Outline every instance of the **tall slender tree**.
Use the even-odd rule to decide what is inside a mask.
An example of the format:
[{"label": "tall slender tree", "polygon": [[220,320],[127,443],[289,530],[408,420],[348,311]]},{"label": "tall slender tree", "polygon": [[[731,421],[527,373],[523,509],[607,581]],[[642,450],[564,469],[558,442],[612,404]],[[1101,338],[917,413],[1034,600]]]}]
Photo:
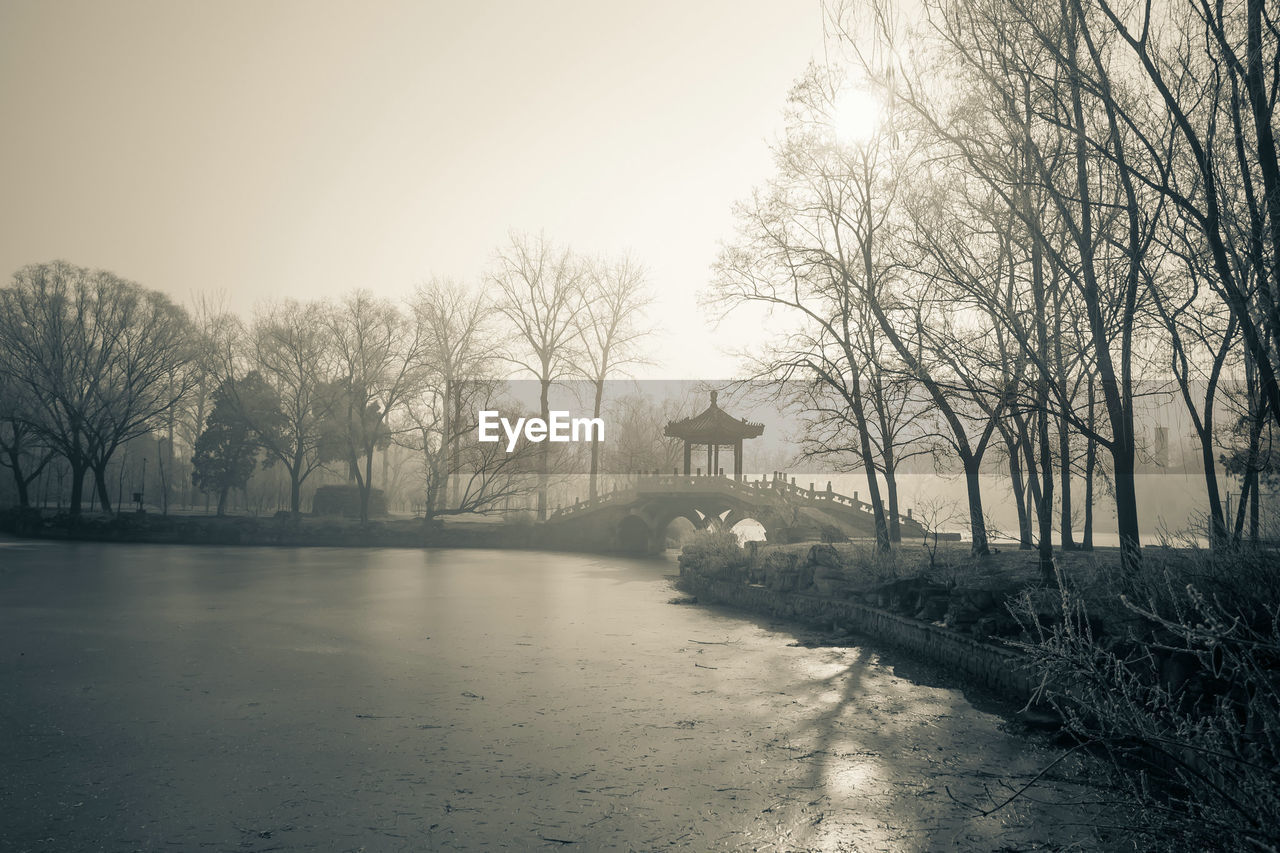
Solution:
[{"label": "tall slender tree", "polygon": [[333,389],[337,392],[330,406],[330,419],[336,425],[335,433],[360,492],[360,518],[362,523],[368,523],[374,451],[386,449],[390,442],[392,414],[419,392],[426,374],[424,362],[425,340],[422,327],[391,301],[377,298],[367,291],[358,290],[340,302],[329,306],[324,316],[332,340],[337,374]]},{"label": "tall slender tree", "polygon": [[[576,317],[583,357],[579,368],[583,377],[590,383],[593,394],[592,418],[600,418],[607,379],[618,375],[639,360],[639,343],[653,331],[643,323],[643,313],[654,299],[646,284],[646,270],[628,254],[614,260],[599,259],[589,264],[585,286],[586,290],[583,308]],[[597,498],[600,455],[599,438],[593,430],[590,451],[589,498]]]},{"label": "tall slender tree", "polygon": [[[573,375],[580,352],[579,319],[585,309],[586,267],[569,249],[556,246],[543,235],[535,237],[513,234],[507,247],[499,253],[489,280],[499,295],[496,306],[513,331],[513,348],[505,357],[518,368],[534,378],[539,388],[539,416],[546,422],[549,418],[549,402],[552,385]],[[546,520],[550,466],[550,444],[542,441],[538,450],[537,518]]]}]

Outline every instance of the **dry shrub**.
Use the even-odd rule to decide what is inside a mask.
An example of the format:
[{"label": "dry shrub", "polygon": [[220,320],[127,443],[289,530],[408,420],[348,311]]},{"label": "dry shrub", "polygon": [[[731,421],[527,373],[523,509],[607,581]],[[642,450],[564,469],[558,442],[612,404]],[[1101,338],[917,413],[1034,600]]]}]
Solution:
[{"label": "dry shrub", "polygon": [[750,556],[741,546],[736,535],[730,531],[718,530],[703,530],[694,534],[682,548],[679,562],[682,572],[692,571],[711,577],[726,579],[739,577],[744,574],[750,561]]},{"label": "dry shrub", "polygon": [[1280,589],[1275,558],[1263,555],[1149,552],[1142,571],[1128,577],[1104,569],[1093,578],[1087,591],[1064,582],[1057,596],[1058,613],[1046,613],[1045,602],[1029,592],[1010,607],[1034,641],[1021,644],[1042,678],[1040,696],[1061,714],[1067,733],[1103,756],[1110,779],[1104,786],[1127,813],[1125,830],[1142,847],[1155,850],[1280,850]]}]

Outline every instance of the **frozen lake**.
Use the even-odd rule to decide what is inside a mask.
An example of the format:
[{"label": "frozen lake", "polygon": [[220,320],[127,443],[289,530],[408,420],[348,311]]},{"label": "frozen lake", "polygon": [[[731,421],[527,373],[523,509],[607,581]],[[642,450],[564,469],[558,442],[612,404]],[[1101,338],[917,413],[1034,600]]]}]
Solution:
[{"label": "frozen lake", "polygon": [[[671,604],[670,562],[531,552],[222,548],[0,541],[0,851],[569,849],[918,850],[1011,850],[1069,843],[1081,814],[1023,800],[991,817],[978,816],[950,799],[981,802],[1037,772],[1053,754],[1002,729],[1001,718],[974,708],[958,690],[915,683],[897,672],[921,669],[863,648],[803,647],[785,630],[722,611]],[[1035,799],[1063,801],[1073,793],[1049,785]]]}]

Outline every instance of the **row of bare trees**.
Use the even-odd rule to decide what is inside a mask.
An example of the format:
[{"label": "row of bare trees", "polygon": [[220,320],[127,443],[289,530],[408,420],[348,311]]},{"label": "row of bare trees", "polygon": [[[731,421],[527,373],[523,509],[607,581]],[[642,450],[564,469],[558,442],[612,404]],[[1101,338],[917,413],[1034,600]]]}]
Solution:
[{"label": "row of bare trees", "polygon": [[152,430],[188,395],[194,383],[193,356],[186,313],[164,296],[108,273],[57,262],[23,268],[0,294],[0,445],[23,504],[29,501],[27,488],[55,456],[63,458],[71,471],[71,504],[79,509],[87,473],[92,473],[98,499],[106,511],[111,505],[106,469],[116,451],[125,443]]},{"label": "row of bare trees", "polygon": [[[206,299],[187,312],[165,296],[102,271],[86,270],[60,261],[19,270],[9,287],[0,289],[0,461],[11,471],[20,505],[29,505],[29,486],[56,457],[70,466],[70,512],[79,514],[83,502],[83,483],[90,472],[103,510],[110,511],[107,466],[117,449],[143,434],[166,436],[171,460],[176,444],[191,451],[196,486],[218,496],[220,512],[231,489],[243,488],[257,465],[281,467],[289,482],[289,509],[301,511],[303,486],[317,470],[338,466],[359,489],[361,519],[367,522],[375,476],[385,478],[386,451],[393,444],[412,451],[421,462],[422,503],[428,516],[489,510],[536,491],[539,517],[546,517],[548,464],[545,442],[537,453],[508,454],[501,444],[480,444],[473,439],[477,411],[512,404],[503,397],[502,379],[534,378],[542,387],[541,416],[548,417],[548,391],[553,383],[576,377],[594,387],[598,417],[606,379],[617,377],[639,354],[648,299],[644,269],[628,257],[616,261],[586,259],[539,236],[514,235],[479,287],[432,279],[401,302],[357,289],[339,300],[264,303],[247,322]],[[592,446],[592,492],[598,473],[598,447]],[[380,475],[373,461],[383,452],[384,470]]]},{"label": "row of bare trees", "polygon": [[[881,547],[888,547],[896,514],[895,469],[907,455],[935,452],[957,460],[965,476],[974,553],[989,549],[979,471],[992,453],[1005,457],[1019,510],[1021,540],[1039,548],[1043,573],[1052,576],[1055,522],[1064,548],[1076,547],[1074,511],[1084,487],[1083,545],[1091,545],[1095,478],[1105,469],[1114,500],[1124,564],[1133,569],[1141,561],[1141,524],[1134,477],[1142,448],[1135,426],[1146,393],[1164,392],[1182,403],[1200,446],[1210,541],[1217,548],[1239,543],[1246,503],[1257,509],[1259,480],[1268,470],[1267,436],[1279,423],[1280,174],[1273,124],[1280,60],[1276,13],[1260,0],[1226,6],[1195,0],[1117,7],[1107,0],[929,0],[909,18],[889,0],[828,9],[836,61],[811,68],[792,91],[774,177],[739,207],[738,237],[721,253],[709,299],[728,311],[752,302],[773,310],[784,333],[758,355],[758,374],[802,379],[795,402],[809,414],[809,453],[834,456],[866,471]],[[1221,451],[1239,444],[1228,464],[1245,488],[1234,527],[1224,514],[1217,476]],[[875,103],[874,126],[858,139],[843,135],[846,105]]]}]

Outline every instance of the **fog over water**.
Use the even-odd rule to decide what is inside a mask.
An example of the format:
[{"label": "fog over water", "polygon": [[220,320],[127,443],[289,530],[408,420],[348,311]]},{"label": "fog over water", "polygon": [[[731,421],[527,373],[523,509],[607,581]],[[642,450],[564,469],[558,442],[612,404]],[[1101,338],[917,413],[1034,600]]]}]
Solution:
[{"label": "fog over water", "polygon": [[[700,606],[670,604],[672,562],[532,552],[227,548],[98,545],[2,540],[0,549],[0,710],[7,736],[0,743],[0,850],[293,850],[560,849],[767,849],[998,849],[1072,837],[1072,813],[1024,800],[990,818],[975,817],[946,795],[974,802],[1036,772],[1053,754],[1003,730],[1001,718],[974,708],[958,690],[908,681],[928,671],[864,647],[803,647],[786,630]],[[1070,793],[1051,787],[1036,798],[1057,801]]]},{"label": "fog over water", "polygon": [[[1158,544],[1162,535],[1181,540],[1189,535],[1201,539],[1205,537],[1206,488],[1203,474],[1196,472],[1136,475],[1135,484],[1139,500],[1144,544]],[[898,475],[900,505],[904,512],[910,508],[916,513],[929,504],[939,504],[951,518],[941,529],[961,533],[968,539],[964,477],[917,473]],[[1007,477],[985,475],[981,477],[984,509],[997,530],[1007,538],[1016,539],[1018,528],[1016,507]],[[1099,483],[1095,498],[1094,542],[1100,546],[1117,546],[1115,502]],[[866,476],[858,473],[831,475],[796,475],[796,481],[806,486],[812,481],[821,489],[830,480],[835,491],[851,495],[855,492],[866,499]],[[1238,498],[1239,482],[1219,476],[1222,495],[1232,494],[1232,510]],[[1082,527],[1082,509],[1076,504],[1075,539],[1080,540]],[[1077,500],[1082,500],[1084,484],[1076,480]],[[1268,499],[1266,517],[1269,521],[1274,511]]]}]

